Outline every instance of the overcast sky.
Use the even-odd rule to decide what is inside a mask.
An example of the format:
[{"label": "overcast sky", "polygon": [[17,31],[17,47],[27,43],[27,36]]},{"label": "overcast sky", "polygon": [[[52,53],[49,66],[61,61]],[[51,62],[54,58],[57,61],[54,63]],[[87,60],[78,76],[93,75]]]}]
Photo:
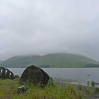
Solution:
[{"label": "overcast sky", "polygon": [[26,55],[31,54],[38,55],[42,55],[50,53],[62,52],[67,53],[67,52],[71,53],[75,53],[83,55],[99,61],[99,9],[99,0],[0,0],[0,60],[6,59],[13,56],[20,55]]}]

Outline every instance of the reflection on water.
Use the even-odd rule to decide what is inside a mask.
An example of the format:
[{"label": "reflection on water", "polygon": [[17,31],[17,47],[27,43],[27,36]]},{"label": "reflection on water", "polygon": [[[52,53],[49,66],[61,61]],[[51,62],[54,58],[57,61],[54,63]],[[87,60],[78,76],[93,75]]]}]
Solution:
[{"label": "reflection on water", "polygon": [[[87,85],[87,81],[90,81],[91,83],[92,80],[96,82],[99,82],[99,68],[42,68],[43,70],[49,74],[49,76],[53,78],[56,82],[61,82],[59,81],[64,82],[68,82],[74,84],[78,84]],[[16,75],[22,76],[21,75],[25,68],[9,68],[9,70],[10,70]]]}]

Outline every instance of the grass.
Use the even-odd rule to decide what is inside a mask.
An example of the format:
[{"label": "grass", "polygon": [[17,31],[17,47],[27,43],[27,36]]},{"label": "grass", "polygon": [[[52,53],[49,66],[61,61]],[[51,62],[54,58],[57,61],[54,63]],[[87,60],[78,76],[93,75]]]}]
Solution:
[{"label": "grass", "polygon": [[93,94],[94,94],[94,90],[90,89],[91,88],[87,88],[86,91],[86,93],[90,95]]},{"label": "grass", "polygon": [[77,90],[75,86],[71,85],[65,85],[64,87],[60,86],[55,85],[57,84],[52,83],[48,83],[48,85],[43,88],[38,87],[40,86],[36,86],[30,85],[29,84],[29,87],[27,83],[28,88],[28,91],[26,93],[20,94],[17,93],[17,89],[20,85],[21,86],[19,82],[19,78],[12,80],[7,79],[5,80],[0,79],[0,99],[84,99],[82,94]]},{"label": "grass", "polygon": [[92,88],[93,87],[95,87],[95,84],[93,80],[91,83]]},{"label": "grass", "polygon": [[99,88],[97,86],[95,89],[95,93],[98,93],[99,92]]}]

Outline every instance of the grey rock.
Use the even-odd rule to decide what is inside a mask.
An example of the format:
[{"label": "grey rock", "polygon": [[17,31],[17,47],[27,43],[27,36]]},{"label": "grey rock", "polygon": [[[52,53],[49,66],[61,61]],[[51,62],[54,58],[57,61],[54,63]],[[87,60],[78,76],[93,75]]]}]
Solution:
[{"label": "grey rock", "polygon": [[25,93],[28,89],[28,87],[24,85],[23,85],[19,87],[18,88],[18,94]]}]

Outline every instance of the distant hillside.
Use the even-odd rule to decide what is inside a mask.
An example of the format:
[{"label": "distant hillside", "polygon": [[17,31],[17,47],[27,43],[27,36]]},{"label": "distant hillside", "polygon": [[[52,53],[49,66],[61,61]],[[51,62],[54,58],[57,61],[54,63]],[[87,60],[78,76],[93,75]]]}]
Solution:
[{"label": "distant hillside", "polygon": [[[75,68],[79,67],[77,68],[87,67],[89,66],[90,67],[89,63],[90,64],[99,64],[99,62],[96,61],[91,59],[84,56],[72,54],[65,54],[59,53],[61,54],[57,53],[59,54],[49,54],[42,56],[37,56],[39,55],[33,56],[16,56],[6,60],[0,63],[0,66],[9,67],[7,68],[11,67],[15,68],[20,67],[26,67],[31,65],[35,65],[41,67],[41,68],[45,67],[50,68],[48,67],[55,68],[59,68],[57,67],[62,68]],[[94,66],[99,66],[97,65],[91,65],[91,67]],[[86,65],[87,64],[89,65]]]},{"label": "distant hillside", "polygon": [[41,56],[36,55],[34,56],[17,56],[13,57],[1,62],[0,65],[0,66],[9,67],[17,68],[18,67],[25,67],[29,64],[36,60],[37,59],[41,57]]},{"label": "distant hillside", "polygon": [[0,59],[0,64],[2,62]]},{"label": "distant hillside", "polygon": [[93,63],[94,64],[99,64],[98,62],[84,56],[72,54],[47,54],[49,55],[45,55],[40,58],[32,63],[33,64],[38,66],[41,65],[49,65],[51,67],[57,67],[55,68],[60,67],[71,67],[69,68],[73,67],[75,68],[76,67],[85,67],[85,64]]}]

